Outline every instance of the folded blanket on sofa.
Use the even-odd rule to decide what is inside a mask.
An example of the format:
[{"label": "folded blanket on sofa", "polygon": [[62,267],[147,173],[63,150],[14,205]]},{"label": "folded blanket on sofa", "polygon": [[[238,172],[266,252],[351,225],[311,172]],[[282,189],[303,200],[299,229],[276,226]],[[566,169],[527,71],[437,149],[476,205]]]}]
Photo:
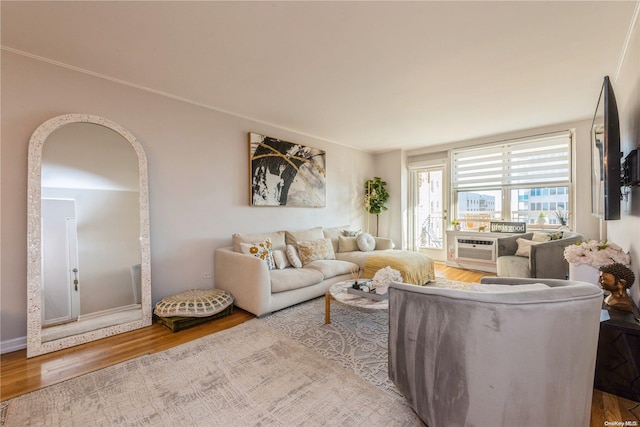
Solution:
[{"label": "folded blanket on sofa", "polygon": [[415,252],[399,250],[394,250],[390,251],[385,251],[381,253],[372,253],[367,259],[365,263],[364,274],[364,278],[372,278],[377,271],[388,266],[400,272],[404,282],[410,284],[423,285],[435,279],[435,273],[433,260],[427,256],[423,254]]}]

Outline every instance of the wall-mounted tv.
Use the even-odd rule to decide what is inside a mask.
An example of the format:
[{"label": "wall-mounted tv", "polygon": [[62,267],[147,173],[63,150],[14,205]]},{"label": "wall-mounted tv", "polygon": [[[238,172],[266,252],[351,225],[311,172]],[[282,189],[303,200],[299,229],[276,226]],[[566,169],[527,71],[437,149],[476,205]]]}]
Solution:
[{"label": "wall-mounted tv", "polygon": [[615,220],[620,219],[621,189],[621,163],[619,119],[615,95],[608,75],[604,80],[593,121],[591,131],[591,143],[592,173],[591,177],[592,185],[592,214],[605,220]]}]

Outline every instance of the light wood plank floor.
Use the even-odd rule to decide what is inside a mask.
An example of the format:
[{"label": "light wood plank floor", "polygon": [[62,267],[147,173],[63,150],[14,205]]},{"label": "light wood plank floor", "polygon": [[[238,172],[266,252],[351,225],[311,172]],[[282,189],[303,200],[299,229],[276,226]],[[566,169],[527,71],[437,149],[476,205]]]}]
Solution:
[{"label": "light wood plank floor", "polygon": [[[0,359],[0,400],[5,400],[93,371],[145,354],[158,352],[181,344],[234,326],[253,318],[252,314],[236,308],[232,315],[176,333],[172,333],[162,326],[157,324],[134,331],[30,359],[26,359],[26,349],[2,355]],[[631,410],[640,415],[640,408],[636,407],[637,403],[594,389],[592,409],[591,427],[603,427],[606,421],[611,422],[637,421],[638,419]],[[480,277],[491,274],[448,267],[436,262],[436,272],[438,276],[454,280],[469,282],[479,281]]]}]

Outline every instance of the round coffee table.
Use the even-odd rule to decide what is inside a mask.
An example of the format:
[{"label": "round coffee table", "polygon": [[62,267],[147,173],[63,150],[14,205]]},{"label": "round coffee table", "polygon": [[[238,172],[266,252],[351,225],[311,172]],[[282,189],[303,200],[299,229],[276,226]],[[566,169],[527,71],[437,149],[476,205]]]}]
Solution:
[{"label": "round coffee table", "polygon": [[378,301],[365,297],[352,294],[347,292],[347,289],[352,286],[353,281],[347,281],[345,282],[339,282],[333,285],[325,295],[325,324],[330,324],[330,308],[331,300],[335,300],[346,305],[369,309],[388,310],[388,299]]}]

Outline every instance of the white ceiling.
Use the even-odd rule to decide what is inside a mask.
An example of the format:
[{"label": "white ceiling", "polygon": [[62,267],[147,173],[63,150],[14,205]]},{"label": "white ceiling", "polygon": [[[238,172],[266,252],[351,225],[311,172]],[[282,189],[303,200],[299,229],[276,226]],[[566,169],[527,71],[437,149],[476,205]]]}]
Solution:
[{"label": "white ceiling", "polygon": [[624,52],[625,41],[640,1],[494,2],[340,2],[215,2],[211,1],[27,2],[1,1],[1,41],[3,48],[25,53],[218,110],[372,152],[422,147],[592,117],[604,75],[611,75],[613,83]]}]

